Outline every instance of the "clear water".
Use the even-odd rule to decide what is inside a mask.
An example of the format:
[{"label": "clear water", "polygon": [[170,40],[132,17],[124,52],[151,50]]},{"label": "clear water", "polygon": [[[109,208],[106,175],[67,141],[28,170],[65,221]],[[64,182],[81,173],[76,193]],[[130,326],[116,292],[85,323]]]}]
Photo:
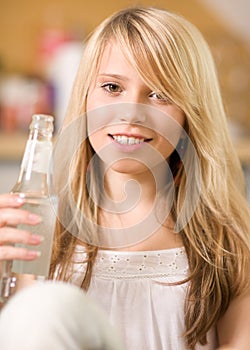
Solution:
[{"label": "clear water", "polygon": [[26,225],[18,225],[18,228],[28,230],[34,234],[42,235],[44,239],[40,245],[36,246],[26,246],[23,244],[16,244],[16,246],[29,248],[32,250],[37,250],[41,252],[41,256],[36,259],[32,261],[25,261],[13,260],[12,271],[19,274],[31,274],[42,277],[46,278],[48,276],[51,257],[53,240],[55,226],[56,216],[56,198],[51,197],[49,198],[31,198],[27,199],[26,203],[21,208],[29,211],[42,217],[42,222],[39,224],[34,226]]}]

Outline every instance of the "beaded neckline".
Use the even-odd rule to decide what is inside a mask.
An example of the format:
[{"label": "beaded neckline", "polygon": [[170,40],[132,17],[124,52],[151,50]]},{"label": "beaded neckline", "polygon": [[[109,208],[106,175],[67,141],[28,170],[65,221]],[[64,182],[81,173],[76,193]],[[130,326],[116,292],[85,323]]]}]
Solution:
[{"label": "beaded neckline", "polygon": [[[163,250],[147,251],[121,251],[99,250],[96,258],[93,270],[93,276],[109,279],[124,279],[157,278],[171,276],[181,276],[181,280],[187,277],[188,265],[185,249],[183,247],[177,248]],[[77,249],[77,253],[83,252],[83,250]]]}]

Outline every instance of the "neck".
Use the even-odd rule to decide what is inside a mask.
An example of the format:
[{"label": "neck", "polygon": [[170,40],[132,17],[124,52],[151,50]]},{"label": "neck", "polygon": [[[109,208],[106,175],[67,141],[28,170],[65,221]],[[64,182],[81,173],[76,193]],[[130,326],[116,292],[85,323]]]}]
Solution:
[{"label": "neck", "polygon": [[146,203],[144,202],[153,203],[155,200],[156,196],[163,188],[166,183],[166,173],[161,172],[156,168],[151,171],[147,171],[137,174],[131,174],[121,173],[114,170],[110,169],[106,172],[104,180],[104,187],[109,199],[115,203],[118,203],[124,201],[130,201],[131,204],[137,202]]},{"label": "neck", "polygon": [[119,249],[139,250],[149,250],[170,248],[180,246],[180,243],[176,241],[177,237],[172,231],[174,225],[172,221],[170,212],[171,198],[168,198],[168,194],[165,190],[162,197],[162,192],[168,182],[167,171],[163,171],[159,168],[135,174],[126,174],[110,169],[105,173],[104,182],[105,194],[102,201],[99,213],[99,224],[103,227],[110,229],[114,233],[115,243],[112,241],[113,237],[111,233],[111,240],[104,241],[103,246],[110,247],[115,247]]}]

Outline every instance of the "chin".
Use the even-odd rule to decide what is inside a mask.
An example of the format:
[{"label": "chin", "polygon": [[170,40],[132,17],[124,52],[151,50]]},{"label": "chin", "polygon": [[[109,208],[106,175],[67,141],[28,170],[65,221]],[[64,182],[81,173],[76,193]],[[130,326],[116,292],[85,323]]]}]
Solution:
[{"label": "chin", "polygon": [[112,170],[122,174],[135,175],[143,173],[148,172],[150,169],[142,163],[138,161],[134,160],[120,160],[116,162],[109,168],[112,169]]}]

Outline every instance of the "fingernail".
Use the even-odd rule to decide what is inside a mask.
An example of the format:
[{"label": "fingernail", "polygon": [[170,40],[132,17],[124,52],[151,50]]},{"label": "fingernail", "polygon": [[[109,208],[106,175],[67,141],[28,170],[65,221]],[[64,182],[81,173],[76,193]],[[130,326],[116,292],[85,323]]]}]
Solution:
[{"label": "fingernail", "polygon": [[41,252],[39,251],[35,251],[29,250],[27,254],[29,256],[27,257],[36,258],[41,256]]},{"label": "fingernail", "polygon": [[35,223],[40,223],[42,220],[43,219],[39,216],[35,214],[30,213],[28,217],[30,221],[34,222]]},{"label": "fingernail", "polygon": [[10,201],[15,203],[19,203],[23,204],[24,202],[24,198],[23,198],[19,196],[12,196],[11,198],[10,196]]},{"label": "fingernail", "polygon": [[34,235],[31,235],[30,239],[30,243],[42,243],[40,242],[44,241],[44,236],[36,234],[32,234]]}]

